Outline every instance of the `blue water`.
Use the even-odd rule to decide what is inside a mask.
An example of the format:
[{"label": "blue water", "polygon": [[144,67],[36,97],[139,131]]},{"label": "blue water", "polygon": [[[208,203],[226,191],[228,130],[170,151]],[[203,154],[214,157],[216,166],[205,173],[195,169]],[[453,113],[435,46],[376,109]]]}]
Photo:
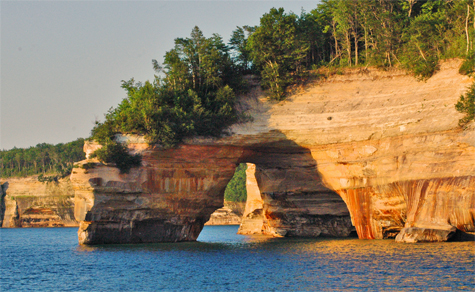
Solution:
[{"label": "blue water", "polygon": [[113,245],[88,247],[77,245],[77,228],[0,229],[0,291],[257,291],[346,291],[350,290],[381,291],[475,290],[475,245],[471,242],[416,244],[399,244],[391,240],[326,239],[292,238],[275,239],[263,236],[246,236],[236,235],[238,226],[206,226],[197,242],[168,244]]}]

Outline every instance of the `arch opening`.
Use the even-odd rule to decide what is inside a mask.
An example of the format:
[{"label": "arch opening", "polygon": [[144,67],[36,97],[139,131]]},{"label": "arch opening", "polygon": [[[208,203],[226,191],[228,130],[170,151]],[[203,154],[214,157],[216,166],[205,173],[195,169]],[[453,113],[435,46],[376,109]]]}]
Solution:
[{"label": "arch opening", "polygon": [[[315,161],[310,155],[310,151],[301,148],[283,151],[279,149],[264,148],[266,149],[254,149],[253,155],[245,159],[256,163],[240,164],[242,173],[242,165],[246,165],[245,176],[245,185],[247,196],[244,210],[240,212],[233,212],[229,201],[224,200],[224,207],[211,215],[211,220],[208,225],[220,224],[233,221],[224,219],[225,212],[230,213],[242,213],[238,233],[242,235],[254,235],[258,234],[269,235],[276,237],[296,236],[309,237],[356,237],[356,230],[352,223],[349,211],[345,203],[337,193],[325,187],[317,170]],[[239,166],[238,166],[235,176],[239,173]],[[220,221],[212,217],[221,217]],[[233,183],[233,178],[229,184]]]}]

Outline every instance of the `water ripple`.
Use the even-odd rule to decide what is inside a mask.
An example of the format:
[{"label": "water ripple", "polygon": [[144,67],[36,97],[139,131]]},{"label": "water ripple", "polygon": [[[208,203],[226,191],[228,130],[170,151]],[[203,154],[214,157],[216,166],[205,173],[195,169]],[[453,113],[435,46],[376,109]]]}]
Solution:
[{"label": "water ripple", "polygon": [[197,242],[130,245],[78,246],[75,228],[35,229],[0,229],[0,287],[5,291],[250,291],[258,290],[271,291],[417,291],[475,290],[475,246],[473,242],[457,242],[428,244],[399,244],[391,240],[374,240],[291,238],[277,239],[264,236],[236,236],[237,226],[206,226]]}]

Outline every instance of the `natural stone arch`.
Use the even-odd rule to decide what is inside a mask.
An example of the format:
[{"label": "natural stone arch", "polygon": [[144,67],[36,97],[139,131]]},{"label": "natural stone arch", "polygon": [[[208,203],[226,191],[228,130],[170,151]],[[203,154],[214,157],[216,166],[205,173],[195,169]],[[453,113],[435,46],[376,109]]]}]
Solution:
[{"label": "natural stone arch", "polygon": [[[79,233],[79,242],[89,244],[196,240],[203,226],[213,212],[222,206],[224,189],[234,173],[235,166],[242,161],[252,161],[257,163],[257,180],[263,196],[264,206],[264,215],[267,223],[263,233],[278,236],[316,236],[323,235],[344,236],[350,234],[351,228],[348,211],[336,193],[324,187],[315,168],[315,164],[308,151],[295,146],[285,148],[277,147],[244,148],[220,146],[201,146],[185,145],[176,149],[168,150],[148,149],[142,152],[144,156],[144,166],[132,170],[129,174],[120,174],[117,168],[105,165],[93,160],[88,160],[88,167],[80,166],[74,170],[71,180],[76,192],[75,213],[77,220],[81,222]],[[93,144],[86,144],[86,152],[97,147]]]},{"label": "natural stone arch", "polygon": [[[254,149],[254,155],[247,159],[255,164],[247,163],[251,166],[247,172],[249,192],[255,197],[259,196],[262,203],[260,212],[257,207],[251,212],[252,202],[249,207],[250,217],[256,216],[259,211],[262,215],[262,233],[280,237],[285,236],[324,236],[345,237],[349,235],[353,229],[349,212],[345,204],[338,194],[325,186],[317,169],[315,160],[311,156],[309,150],[287,142],[283,145],[270,145]],[[240,233],[248,233],[244,226],[240,229]],[[259,206],[259,198],[254,198],[256,202]]]},{"label": "natural stone arch", "polygon": [[[444,241],[457,228],[466,232],[475,232],[475,202],[475,127],[473,123],[461,130],[457,124],[460,114],[447,105],[455,103],[473,80],[458,73],[459,61],[441,63],[441,70],[423,84],[401,71],[378,71],[373,69],[363,72],[351,71],[341,76],[331,76],[324,82],[315,85],[281,103],[273,103],[262,98],[257,87],[242,99],[242,108],[254,118],[248,123],[234,125],[230,130],[233,134],[219,139],[192,138],[176,149],[162,150],[128,137],[131,151],[140,151],[144,154],[143,166],[126,175],[119,174],[118,169],[89,160],[79,164],[94,163],[95,169],[78,168],[74,170],[70,180],[75,184],[76,218],[82,223],[79,232],[80,243],[92,243],[149,242],[195,240],[210,214],[222,205],[222,194],[238,163],[248,162],[256,165],[256,179],[263,196],[287,205],[289,194],[310,194],[337,192],[346,204],[359,237],[366,239],[390,238],[399,233],[398,241]],[[293,211],[288,207],[285,213],[271,212],[278,220]],[[291,232],[302,233],[295,225],[289,224]]]}]

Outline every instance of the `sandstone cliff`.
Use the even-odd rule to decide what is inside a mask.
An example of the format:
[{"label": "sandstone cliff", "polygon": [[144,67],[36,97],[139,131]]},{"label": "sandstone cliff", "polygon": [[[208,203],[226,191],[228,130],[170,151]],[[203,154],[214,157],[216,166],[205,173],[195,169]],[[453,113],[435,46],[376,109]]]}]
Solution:
[{"label": "sandstone cliff", "polygon": [[240,225],[242,221],[243,212],[244,212],[245,203],[237,202],[229,202],[225,200],[222,208],[218,209],[211,214],[209,220],[204,225]]},{"label": "sandstone cliff", "polygon": [[78,222],[74,218],[74,192],[68,178],[55,182],[42,183],[38,181],[36,176],[24,178],[11,178],[7,179],[2,188],[4,192],[0,214],[1,226],[5,228],[20,227],[55,227],[78,226]]},{"label": "sandstone cliff", "polygon": [[[281,236],[348,236],[354,228],[361,239],[394,238],[405,242],[446,240],[456,231],[475,232],[475,133],[473,124],[463,130],[456,124],[462,115],[455,111],[454,104],[473,80],[457,73],[460,62],[452,60],[441,64],[441,70],[426,82],[420,82],[399,70],[386,71],[354,69],[343,75],[335,75],[307,87],[283,102],[273,103],[264,99],[257,85],[241,102],[241,108],[253,117],[253,121],[231,127],[232,135],[219,139],[192,138],[177,149],[165,150],[149,146],[137,137],[125,137],[131,151],[143,153],[143,166],[132,170],[130,174],[120,174],[117,168],[89,159],[78,164],[86,167],[75,169],[71,177],[76,194],[75,217],[80,221],[79,242],[88,244],[105,243],[174,241],[195,240],[211,213],[222,206],[224,189],[238,163],[247,162],[255,165],[254,176],[262,206],[246,212],[245,216],[257,219],[246,232],[244,221],[239,232],[247,233],[260,228],[260,232]],[[90,152],[98,145],[86,144],[85,151]]]}]

